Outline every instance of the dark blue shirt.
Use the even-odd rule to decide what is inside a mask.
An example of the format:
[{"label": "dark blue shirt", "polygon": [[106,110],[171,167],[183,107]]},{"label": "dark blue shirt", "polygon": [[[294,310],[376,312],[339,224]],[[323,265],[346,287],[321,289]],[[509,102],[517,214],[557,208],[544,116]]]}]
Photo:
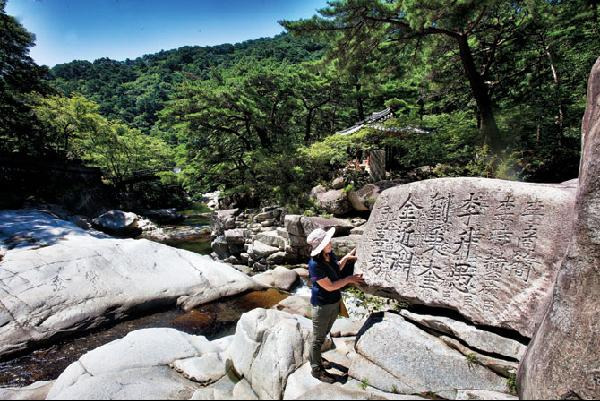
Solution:
[{"label": "dark blue shirt", "polygon": [[331,258],[330,262],[325,261],[322,256],[318,256],[315,258],[311,258],[308,265],[312,286],[311,304],[315,306],[322,305],[327,305],[336,303],[341,300],[341,291],[338,290],[330,292],[321,287],[317,282],[325,278],[329,278],[332,283],[352,274],[351,269],[346,265],[342,272],[340,270],[338,261],[335,255],[331,253]]}]

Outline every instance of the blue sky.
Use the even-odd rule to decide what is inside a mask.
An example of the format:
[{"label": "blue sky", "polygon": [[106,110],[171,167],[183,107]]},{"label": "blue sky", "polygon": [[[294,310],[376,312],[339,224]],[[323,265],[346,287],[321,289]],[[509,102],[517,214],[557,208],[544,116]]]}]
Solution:
[{"label": "blue sky", "polygon": [[295,19],[313,16],[317,9],[326,5],[326,0],[126,0],[9,0],[5,12],[16,17],[28,30],[36,35],[36,46],[31,49],[31,55],[37,63],[51,66],[77,59],[92,61],[101,57],[107,57],[118,60],[132,59],[142,55],[189,45],[205,46],[226,43],[234,43],[256,38],[274,36],[283,30],[277,21],[283,19]]}]

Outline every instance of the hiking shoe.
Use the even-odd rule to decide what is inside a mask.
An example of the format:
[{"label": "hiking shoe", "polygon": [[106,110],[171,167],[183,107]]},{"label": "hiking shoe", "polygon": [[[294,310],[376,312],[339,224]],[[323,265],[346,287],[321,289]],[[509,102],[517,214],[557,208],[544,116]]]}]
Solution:
[{"label": "hiking shoe", "polygon": [[320,365],[324,368],[322,369],[329,370],[333,368],[332,363],[324,359],[322,359],[322,364]]},{"label": "hiking shoe", "polygon": [[332,384],[336,382],[335,378],[332,376],[327,372],[321,369],[319,370],[313,370],[312,372],[312,376],[318,380],[327,383]]}]

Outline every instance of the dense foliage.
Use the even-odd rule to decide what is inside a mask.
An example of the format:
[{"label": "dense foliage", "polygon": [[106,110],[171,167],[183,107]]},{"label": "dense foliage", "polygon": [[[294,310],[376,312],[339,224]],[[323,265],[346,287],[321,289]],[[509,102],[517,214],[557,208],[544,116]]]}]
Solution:
[{"label": "dense foliage", "polygon": [[[27,53],[35,38],[4,12],[4,0],[0,0],[1,21],[0,57],[0,152],[22,152],[32,155],[50,154],[102,167],[113,183],[126,182],[141,172],[159,172],[164,183],[183,185],[193,196],[208,190],[220,189],[255,202],[270,200],[297,204],[314,183],[328,179],[363,150],[386,147],[393,158],[390,162],[393,177],[402,177],[425,165],[433,176],[474,175],[554,183],[575,177],[579,160],[580,122],[583,113],[587,75],[600,52],[598,2],[593,0],[548,1],[544,0],[463,0],[450,3],[439,0],[333,0],[311,20],[281,22],[292,33],[230,45],[180,48],[121,62],[104,58],[93,62],[79,61],[55,66],[49,72],[35,65]],[[392,107],[396,117],[386,122],[387,130],[364,129],[348,137],[334,133],[386,107]]]}]

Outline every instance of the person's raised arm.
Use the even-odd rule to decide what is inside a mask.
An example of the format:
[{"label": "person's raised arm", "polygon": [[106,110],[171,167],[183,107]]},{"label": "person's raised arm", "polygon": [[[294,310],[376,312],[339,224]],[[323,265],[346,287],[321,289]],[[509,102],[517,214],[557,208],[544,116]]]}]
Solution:
[{"label": "person's raised arm", "polygon": [[318,285],[327,291],[331,292],[342,289],[348,285],[353,284],[360,284],[365,283],[360,275],[355,275],[332,282],[329,278],[325,278],[317,281]]}]

